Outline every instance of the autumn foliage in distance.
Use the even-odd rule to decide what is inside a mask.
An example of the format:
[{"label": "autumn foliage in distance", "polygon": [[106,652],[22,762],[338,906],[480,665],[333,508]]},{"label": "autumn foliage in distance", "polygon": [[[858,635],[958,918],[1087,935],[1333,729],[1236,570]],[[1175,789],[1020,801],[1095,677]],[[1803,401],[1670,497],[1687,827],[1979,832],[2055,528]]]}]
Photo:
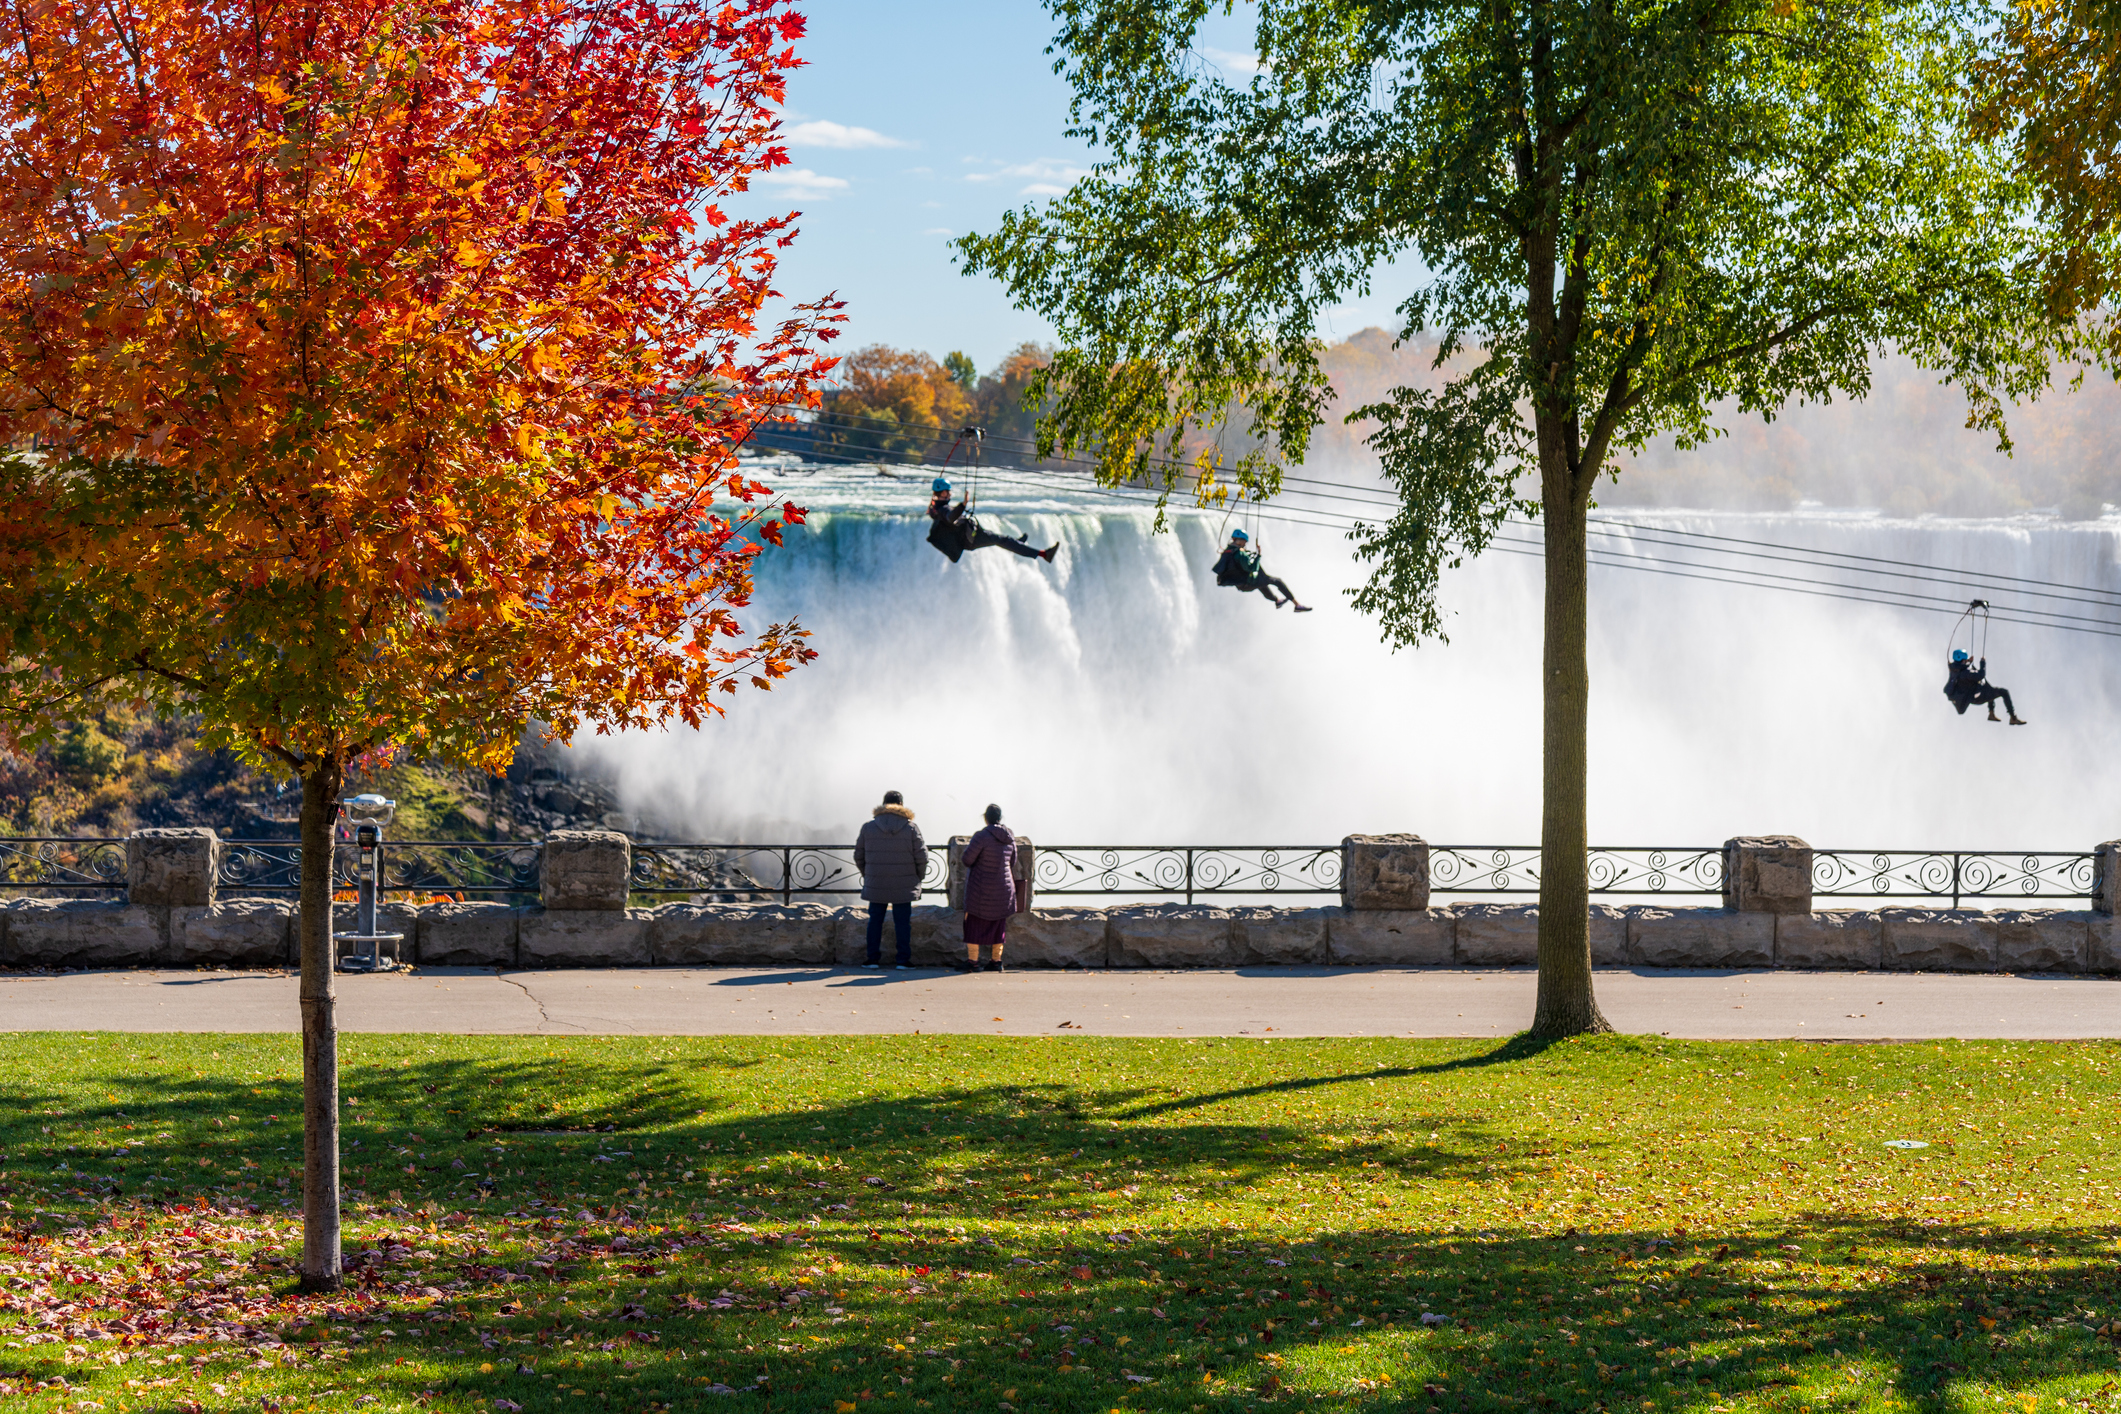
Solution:
[{"label": "autumn foliage in distance", "polygon": [[803,448],[828,458],[903,457],[940,461],[960,428],[977,424],[989,435],[988,460],[1028,464],[1040,408],[1023,406],[1026,387],[1051,358],[1050,351],[1026,342],[1004,357],[990,373],[980,376],[968,356],[952,352],[941,363],[925,352],[876,344],[854,351],[842,361],[817,413],[799,428],[775,429],[765,442]]},{"label": "autumn foliage in distance", "polygon": [[762,329],[777,253],[794,235],[793,216],[736,220],[720,204],[779,163],[775,112],[804,22],[780,0],[606,4],[569,0],[335,0],[264,10],[192,0],[145,7],[59,2],[21,8],[0,49],[0,157],[10,198],[0,216],[0,435],[19,450],[0,471],[0,710],[22,733],[112,695],[200,714],[209,739],[306,776],[378,747],[499,766],[530,721],[561,733],[699,720],[742,679],[764,686],[812,654],[794,625],[745,628],[752,555],[802,514],[738,471],[733,449],[768,409],[808,406],[837,305],[820,301]]},{"label": "autumn foliage in distance", "polygon": [[2051,311],[2060,318],[2090,321],[2110,369],[2121,374],[2121,320],[2114,305],[2121,294],[2121,98],[2121,4],[2115,0],[2017,0],[2006,6],[1993,51],[1976,68],[1977,122],[1990,133],[2012,135],[2058,237],[2045,271]]}]

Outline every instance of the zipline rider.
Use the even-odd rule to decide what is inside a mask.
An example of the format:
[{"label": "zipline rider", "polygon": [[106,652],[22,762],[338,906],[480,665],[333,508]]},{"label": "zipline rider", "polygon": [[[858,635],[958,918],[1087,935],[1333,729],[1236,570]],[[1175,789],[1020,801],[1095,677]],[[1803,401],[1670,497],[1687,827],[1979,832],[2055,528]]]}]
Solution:
[{"label": "zipline rider", "polygon": [[1986,679],[1986,658],[1981,658],[1977,667],[1966,650],[1954,649],[1951,654],[1947,683],[1943,690],[1959,715],[1964,715],[1970,706],[1986,704],[1988,721],[1999,721],[1993,705],[1999,699],[2004,703],[2010,725],[2026,725],[2025,721],[2017,716],[2009,690],[1989,684]]},{"label": "zipline rider", "polygon": [[1021,556],[1052,562],[1058,548],[1058,543],[1042,551],[1029,546],[1026,537],[1006,538],[985,530],[969,512],[970,497],[952,504],[950,500],[951,482],[938,475],[932,482],[932,495],[926,511],[932,522],[927,540],[955,564],[966,550],[1003,548]]},{"label": "zipline rider", "polygon": [[1229,542],[1213,567],[1216,583],[1220,587],[1232,587],[1244,592],[1258,592],[1277,608],[1290,603],[1298,613],[1310,612],[1311,608],[1299,602],[1285,581],[1264,572],[1259,552],[1249,547],[1249,534],[1241,528],[1232,531]]}]

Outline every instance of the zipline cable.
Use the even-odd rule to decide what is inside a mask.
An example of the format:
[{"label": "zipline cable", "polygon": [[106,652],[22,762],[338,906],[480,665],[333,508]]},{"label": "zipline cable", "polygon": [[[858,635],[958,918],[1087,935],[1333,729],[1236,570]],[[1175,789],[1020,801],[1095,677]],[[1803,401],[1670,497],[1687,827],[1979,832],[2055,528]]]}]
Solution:
[{"label": "zipline cable", "polygon": [[[1766,589],[1923,612],[1958,613],[1962,602],[1882,585],[1851,585],[1843,583],[1817,581],[1730,566],[1703,565],[1688,561],[1653,562],[1648,558],[1595,548],[1589,551],[1590,562],[1601,568],[1618,568],[1735,586]],[[2121,624],[2030,607],[2006,609],[1999,622],[2121,638]],[[996,468],[986,469],[987,478],[1022,487],[1040,487],[1047,478],[1090,476],[1089,472],[1033,469],[1010,469],[1020,474],[1008,474]],[[1133,505],[1148,507],[1168,503],[1162,494],[1147,491],[1134,492],[1093,483],[1074,488]],[[1267,510],[1264,506],[1247,508],[1257,519],[1313,528],[1348,529],[1352,523],[1346,519],[1300,518]],[[905,462],[888,463],[878,457],[834,453],[812,448],[798,455],[850,465],[897,466],[910,470],[921,470],[921,464]],[[1490,543],[1501,552],[1543,558],[1542,542],[1498,537]],[[1824,564],[1819,567],[1857,573],[1881,574],[1858,566]],[[1299,507],[1284,508],[1313,516],[1328,517],[1330,513]],[[1538,528],[1539,522],[1511,520],[1510,524]],[[1173,509],[1209,514],[1204,508],[1180,506]],[[1875,560],[1879,557],[1848,556],[1855,559]],[[1734,539],[1730,537],[1702,536],[1706,539]],[[1686,549],[1698,547],[1681,545],[1672,548]],[[2064,598],[2068,596],[2049,595],[2041,597]],[[1751,556],[1755,558],[1782,558],[1771,556]],[[1642,527],[1655,532],[1659,527]],[[1742,553],[1711,551],[1707,553]]]},{"label": "zipline cable", "polygon": [[[1591,517],[1591,532],[1624,538],[1622,531],[1658,536],[1667,541],[1699,541],[1704,552],[1712,545],[1738,545],[1758,548],[1713,551],[1735,557],[1783,560],[1790,563],[1820,562],[1821,567],[1891,577],[1921,579],[1940,584],[1962,585],[1970,581],[2024,586],[2027,594],[2101,607],[2121,607],[2121,591],[1994,573],[1953,573],[1935,565],[1843,551],[1807,547],[1602,517]],[[1284,494],[1339,501],[1396,513],[1399,503],[1364,493],[1373,488],[1283,473],[1284,485],[1333,487],[1335,492],[1295,490]],[[863,423],[871,420],[860,415],[825,412],[813,416],[843,423]],[[916,435],[939,441],[948,434],[899,428],[900,435]],[[1188,468],[1193,464],[1153,455],[1149,460],[1161,465]],[[1035,447],[1033,440],[1000,434],[994,439]],[[1052,461],[1095,465],[1087,458],[1048,458]],[[1512,523],[1535,527],[1539,522],[1512,518]],[[1889,567],[1875,570],[1860,568],[1866,564]],[[1319,509],[1312,514],[1331,514]]]}]

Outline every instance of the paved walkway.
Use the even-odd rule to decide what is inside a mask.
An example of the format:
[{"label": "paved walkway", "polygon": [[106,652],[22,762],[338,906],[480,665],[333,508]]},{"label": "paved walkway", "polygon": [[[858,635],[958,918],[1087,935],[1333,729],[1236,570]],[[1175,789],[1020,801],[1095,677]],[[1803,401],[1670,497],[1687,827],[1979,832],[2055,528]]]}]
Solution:
[{"label": "paved walkway", "polygon": [[[1531,1015],[1535,981],[1532,971],[1288,968],[1211,971],[1011,972],[1000,976],[836,969],[630,969],[504,973],[439,968],[379,976],[345,976],[339,982],[341,1028],[349,1031],[532,1034],[840,1034],[913,1033],[1318,1036],[1500,1036],[1524,1029]],[[1698,1038],[1864,1040],[1970,1037],[2039,1039],[2121,1037],[2121,979],[1884,973],[1633,971],[1600,971],[1597,992],[1606,1016],[1621,1030]],[[51,975],[0,974],[0,1030],[286,1032],[298,1029],[295,978],[283,972],[110,971]]]}]

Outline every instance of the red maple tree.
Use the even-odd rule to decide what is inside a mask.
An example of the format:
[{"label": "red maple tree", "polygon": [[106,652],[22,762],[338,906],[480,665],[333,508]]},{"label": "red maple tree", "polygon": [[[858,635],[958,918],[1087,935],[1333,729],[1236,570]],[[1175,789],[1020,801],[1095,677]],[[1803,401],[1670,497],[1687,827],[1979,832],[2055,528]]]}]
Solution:
[{"label": "red maple tree", "polygon": [[111,695],[201,717],[206,739],[303,778],[302,970],[308,1124],[306,1280],[338,1280],[336,1082],[329,897],[332,818],[348,761],[377,749],[497,766],[533,722],[561,735],[700,720],[743,680],[763,687],[812,655],[795,624],[746,629],[752,556],[803,515],[742,471],[735,450],[758,420],[812,403],[837,305],[823,300],[761,322],[795,214],[738,220],[723,203],[782,162],[776,110],[804,23],[785,0],[310,0],[285,6],[182,0],[154,6],[44,0],[17,6],[1,48],[0,437],[16,450],[0,464],[0,716],[26,735]]}]

